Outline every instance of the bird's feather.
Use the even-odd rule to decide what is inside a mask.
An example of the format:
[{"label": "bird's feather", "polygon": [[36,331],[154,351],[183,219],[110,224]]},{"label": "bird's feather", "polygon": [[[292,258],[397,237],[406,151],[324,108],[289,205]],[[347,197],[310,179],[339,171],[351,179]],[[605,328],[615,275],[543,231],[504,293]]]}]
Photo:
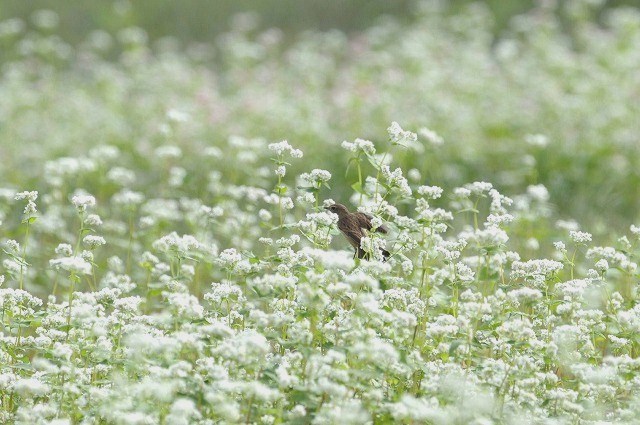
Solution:
[{"label": "bird's feather", "polygon": [[[373,217],[367,214],[359,212],[353,214],[356,218],[360,227],[368,230],[372,230],[372,221]],[[388,232],[388,228],[382,224],[381,226],[377,227],[375,231],[385,234],[389,233]]]}]

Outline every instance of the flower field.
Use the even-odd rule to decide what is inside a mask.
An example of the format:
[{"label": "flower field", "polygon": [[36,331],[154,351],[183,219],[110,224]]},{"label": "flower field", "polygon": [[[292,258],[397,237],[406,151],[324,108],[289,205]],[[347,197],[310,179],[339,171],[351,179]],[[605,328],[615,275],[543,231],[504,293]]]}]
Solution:
[{"label": "flower field", "polygon": [[[637,423],[640,416],[640,297],[638,293],[640,233],[640,10],[632,7],[603,8],[603,1],[572,0],[563,5],[541,0],[529,13],[514,17],[505,33],[494,36],[492,14],[480,3],[451,12],[443,1],[419,3],[412,24],[385,17],[362,33],[304,32],[288,38],[281,30],[261,27],[258,16],[242,13],[214,44],[181,46],[173,39],[149,40],[141,28],[126,26],[114,34],[98,29],[77,46],[57,36],[58,15],[38,10],[29,21],[4,19],[0,26],[0,423],[33,424],[578,424]],[[325,208],[337,202],[371,216],[373,227],[387,226],[389,233],[367,232],[360,245],[371,257],[359,260],[337,227],[338,216]]]}]

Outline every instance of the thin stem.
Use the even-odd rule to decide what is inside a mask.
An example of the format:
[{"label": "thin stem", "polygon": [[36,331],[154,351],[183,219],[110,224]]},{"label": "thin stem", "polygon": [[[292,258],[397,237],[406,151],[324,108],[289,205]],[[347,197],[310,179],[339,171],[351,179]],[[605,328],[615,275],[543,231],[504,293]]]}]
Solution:
[{"label": "thin stem", "polygon": [[30,231],[30,222],[28,218],[26,222],[26,227],[25,238],[23,243],[22,256],[22,260],[20,266],[20,272],[19,289],[21,290],[23,289],[24,275],[24,270],[26,266],[26,253],[28,242],[29,235]]}]

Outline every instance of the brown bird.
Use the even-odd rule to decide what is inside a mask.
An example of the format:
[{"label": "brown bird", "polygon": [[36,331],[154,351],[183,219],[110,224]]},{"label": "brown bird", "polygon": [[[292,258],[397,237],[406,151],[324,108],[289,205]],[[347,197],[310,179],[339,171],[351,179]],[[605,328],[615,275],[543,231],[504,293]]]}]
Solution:
[{"label": "brown bird", "polygon": [[[360,245],[361,238],[365,236],[364,230],[370,231],[372,229],[371,216],[360,212],[351,213],[344,205],[337,203],[324,208],[338,215],[338,228],[347,239],[349,243],[353,246],[355,250],[354,257],[362,258],[369,257],[369,253],[363,250]],[[375,230],[385,234],[389,231],[385,226],[381,225]],[[382,249],[382,253],[385,261],[391,254],[386,250]]]}]

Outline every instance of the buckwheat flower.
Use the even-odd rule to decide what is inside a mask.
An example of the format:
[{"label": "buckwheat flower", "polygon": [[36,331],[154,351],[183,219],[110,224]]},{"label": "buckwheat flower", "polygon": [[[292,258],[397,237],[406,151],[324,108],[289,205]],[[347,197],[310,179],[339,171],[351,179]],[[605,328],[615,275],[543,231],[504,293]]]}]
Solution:
[{"label": "buckwheat flower", "polygon": [[537,147],[541,147],[543,148],[547,146],[549,142],[547,136],[540,134],[527,134],[529,135],[525,135],[525,142],[530,145],[533,146]]},{"label": "buckwheat flower", "polygon": [[430,399],[426,398],[417,398],[408,394],[404,394],[399,401],[389,405],[389,411],[394,420],[405,423],[417,422],[424,423],[446,423],[447,419],[447,415],[445,411],[439,408],[439,404],[435,397]]},{"label": "buckwheat flower", "polygon": [[578,231],[570,231],[569,234],[571,239],[576,243],[584,243],[589,242],[592,240],[592,236],[590,233]]},{"label": "buckwheat flower", "polygon": [[332,176],[331,177],[331,173],[325,170],[319,169],[313,169],[311,172],[311,178],[313,181],[320,182],[326,182],[330,180]]},{"label": "buckwheat flower", "polygon": [[469,198],[472,192],[468,189],[464,187],[458,187],[453,190],[454,195],[459,198],[466,199],[464,198]]},{"label": "buckwheat flower", "polygon": [[241,364],[254,364],[264,359],[267,354],[272,350],[267,339],[261,334],[253,330],[248,329],[224,340],[219,346],[212,350],[221,357]]},{"label": "buckwheat flower", "polygon": [[279,165],[275,170],[275,175],[279,177],[284,177],[286,174],[286,167],[283,165]]},{"label": "buckwheat flower", "polygon": [[511,223],[515,219],[513,215],[506,213],[504,214],[489,214],[485,222],[485,227],[498,227],[507,224]]},{"label": "buckwheat flower", "polygon": [[50,392],[50,386],[46,384],[35,378],[26,378],[24,379],[20,379],[15,382],[13,388],[20,396],[25,397],[42,397]]},{"label": "buckwheat flower", "polygon": [[242,260],[242,256],[241,254],[237,252],[237,250],[233,248],[223,250],[219,255],[219,258],[222,263],[226,265],[230,265]]},{"label": "buckwheat flower", "polygon": [[595,280],[599,278],[600,278],[600,273],[596,270],[592,269],[588,269],[586,273],[587,278],[592,279],[590,280]]},{"label": "buckwheat flower", "polygon": [[22,261],[18,262],[16,260],[12,259],[4,259],[2,263],[4,269],[11,275],[17,276],[26,265]]},{"label": "buckwheat flower", "polygon": [[549,193],[545,186],[541,184],[537,185],[531,185],[527,187],[527,194],[534,200],[541,202],[547,202],[550,197]]},{"label": "buckwheat flower", "polygon": [[493,185],[492,184],[487,182],[478,181],[465,185],[465,188],[469,190],[472,194],[479,196],[485,194],[483,193],[488,193],[493,189]]},{"label": "buckwheat flower", "polygon": [[90,263],[78,256],[69,256],[56,259],[53,259],[49,261],[50,266],[58,270],[64,270],[70,272],[70,273],[90,275],[92,271],[92,267]]},{"label": "buckwheat flower", "polygon": [[640,226],[637,226],[632,224],[630,227],[630,232],[635,236],[640,238]]},{"label": "buckwheat flower", "polygon": [[303,192],[303,193],[296,197],[296,202],[299,204],[304,204],[311,205],[315,204],[316,199],[313,193],[309,192]]},{"label": "buckwheat flower", "polygon": [[536,289],[525,287],[510,291],[507,293],[507,297],[513,300],[520,302],[529,302],[536,301],[542,298],[543,296],[542,292]]},{"label": "buckwheat flower", "polygon": [[331,401],[322,406],[316,413],[313,420],[313,423],[321,425],[337,424],[350,425],[354,425],[367,424],[371,423],[371,415],[363,405],[362,401],[355,399],[351,399],[344,397],[331,397]]},{"label": "buckwheat flower", "polygon": [[577,231],[579,230],[579,225],[576,221],[572,220],[557,220],[555,224],[558,229],[570,231],[572,230]]},{"label": "buckwheat flower", "polygon": [[337,215],[332,213],[323,211],[318,213],[308,213],[306,216],[307,219],[320,225],[329,227],[336,224],[338,220]]},{"label": "buckwheat flower", "polygon": [[89,263],[93,263],[94,261],[94,256],[92,252],[87,250],[83,250],[80,254],[80,257],[84,260]]},{"label": "buckwheat flower", "polygon": [[294,204],[292,199],[289,197],[282,197],[281,200],[281,202],[283,209],[288,210],[292,209],[294,208]]},{"label": "buckwheat flower", "polygon": [[439,337],[447,335],[454,335],[458,332],[459,328],[456,323],[457,323],[457,319],[453,316],[444,314],[442,314],[436,317],[435,316],[435,321],[428,324],[425,332],[427,336],[434,337]]},{"label": "buckwheat flower", "polygon": [[89,247],[90,249],[94,249],[105,244],[106,244],[106,242],[104,238],[100,236],[92,235],[88,235],[83,238],[83,243]]},{"label": "buckwheat flower", "polygon": [[159,158],[165,159],[170,158],[180,158],[182,155],[182,151],[179,147],[175,146],[168,145],[166,146],[162,146],[155,149],[154,154]]},{"label": "buckwheat flower", "polygon": [[372,253],[374,258],[379,261],[383,261],[385,258],[384,252],[386,247],[386,240],[380,238],[364,236],[360,240],[360,248],[366,252]]},{"label": "buckwheat flower", "polygon": [[285,153],[289,153],[292,157],[297,158],[301,158],[303,155],[302,151],[298,149],[295,149],[285,140],[277,143],[272,143],[268,145],[268,149],[273,151],[279,156]]},{"label": "buckwheat flower", "polygon": [[23,211],[23,214],[27,217],[34,217],[37,213],[37,207],[35,203],[29,200]]},{"label": "buckwheat flower", "polygon": [[59,359],[63,359],[69,361],[71,357],[74,353],[72,346],[68,344],[60,342],[55,342],[51,351],[51,353],[55,358]]},{"label": "buckwheat flower", "polygon": [[614,335],[610,334],[607,337],[611,343],[613,349],[621,349],[627,347],[630,341],[628,339],[624,338],[620,338]]},{"label": "buckwheat flower", "polygon": [[5,248],[11,253],[16,254],[20,252],[20,244],[16,241],[12,239],[10,239],[5,242]]},{"label": "buckwheat flower", "polygon": [[562,253],[566,253],[567,251],[565,244],[561,241],[558,241],[553,243],[555,249]]},{"label": "buckwheat flower", "polygon": [[272,215],[268,210],[264,209],[260,209],[258,213],[258,216],[262,221],[267,222],[271,220],[272,219]]},{"label": "buckwheat flower", "polygon": [[596,270],[599,270],[600,272],[604,272],[608,270],[609,269],[609,265],[607,260],[605,259],[601,259],[597,261],[595,265]]},{"label": "buckwheat flower", "polygon": [[177,312],[177,316],[191,320],[199,319],[203,317],[204,310],[195,296],[189,294],[179,293],[168,293],[166,296],[168,304],[173,307],[173,311]]},{"label": "buckwheat flower", "polygon": [[359,152],[357,151],[363,152],[371,156],[375,155],[376,151],[373,143],[370,141],[358,138],[353,142],[342,141],[341,147],[345,149],[352,152]]},{"label": "buckwheat flower", "polygon": [[465,282],[469,282],[474,280],[475,273],[468,266],[463,263],[457,263],[455,267],[456,267],[456,272],[459,279]]},{"label": "buckwheat flower", "polygon": [[433,146],[439,146],[444,144],[444,139],[435,132],[431,130],[426,127],[423,127],[418,130],[418,135],[422,137],[426,142]]},{"label": "buckwheat flower", "polygon": [[391,143],[404,146],[411,146],[417,142],[417,135],[412,132],[403,130],[398,123],[394,121],[387,129],[387,132],[389,136]]},{"label": "buckwheat flower", "polygon": [[169,171],[168,185],[172,187],[181,187],[187,174],[185,169],[181,167],[173,166]]},{"label": "buckwheat flower", "polygon": [[505,231],[497,227],[489,227],[485,229],[479,229],[471,231],[461,232],[459,236],[460,238],[465,239],[469,242],[474,242],[480,246],[487,247],[504,246],[508,241],[508,236]]},{"label": "buckwheat flower", "polygon": [[89,150],[89,156],[90,158],[104,162],[105,161],[111,161],[115,160],[120,156],[121,152],[119,148],[115,146],[109,145],[99,145]]},{"label": "buckwheat flower", "polygon": [[106,176],[108,180],[117,184],[124,187],[128,186],[132,184],[136,181],[136,176],[134,171],[121,167],[116,166],[112,168],[107,172]]},{"label": "buckwheat flower", "polygon": [[564,265],[557,261],[545,259],[539,260],[530,260],[526,262],[514,261],[512,264],[512,270],[511,274],[513,278],[534,278],[539,277],[544,278],[553,274],[563,269]]},{"label": "buckwheat flower", "polygon": [[188,113],[172,108],[168,110],[166,114],[166,118],[170,121],[172,121],[178,123],[184,123],[190,120],[190,116]]},{"label": "buckwheat flower", "polygon": [[539,242],[536,238],[532,237],[530,238],[528,238],[525,242],[525,247],[530,250],[535,251],[539,250],[540,246]]},{"label": "buckwheat flower", "polygon": [[413,168],[408,171],[407,174],[408,179],[414,182],[418,182],[418,181],[422,180],[421,174],[420,173],[418,169]]},{"label": "buckwheat flower", "polygon": [[388,165],[382,165],[380,169],[383,176],[390,186],[397,188],[401,195],[407,197],[411,196],[412,192],[407,180],[402,175],[402,171],[400,168],[396,168],[392,173]]},{"label": "buckwheat flower", "polygon": [[8,36],[13,36],[18,34],[24,30],[25,26],[24,21],[18,18],[9,18],[11,19],[6,19],[0,22],[0,38]]},{"label": "buckwheat flower", "polygon": [[38,191],[25,191],[17,193],[16,192],[14,199],[17,200],[25,200],[29,201],[34,202],[37,200],[38,196]]},{"label": "buckwheat flower", "polygon": [[83,212],[86,211],[87,207],[91,207],[95,206],[96,202],[95,197],[88,195],[76,195],[72,197],[72,202],[79,212]]},{"label": "buckwheat flower", "polygon": [[429,199],[437,199],[441,197],[443,193],[443,189],[439,187],[435,186],[419,186],[417,190],[418,194],[419,194],[428,198]]},{"label": "buckwheat flower", "polygon": [[95,226],[93,227],[101,226],[103,223],[99,215],[95,214],[90,214],[85,218],[84,223],[88,226]]}]

